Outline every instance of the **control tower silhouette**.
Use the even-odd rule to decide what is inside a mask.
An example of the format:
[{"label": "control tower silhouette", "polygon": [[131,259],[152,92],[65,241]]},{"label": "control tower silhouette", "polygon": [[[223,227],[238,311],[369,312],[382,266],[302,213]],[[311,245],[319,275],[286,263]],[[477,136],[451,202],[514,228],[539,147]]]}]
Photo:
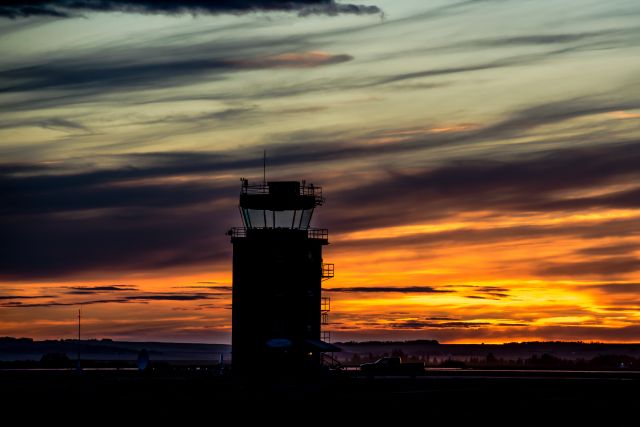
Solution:
[{"label": "control tower silhouette", "polygon": [[315,207],[324,203],[321,188],[304,182],[290,181],[265,182],[252,185],[242,177],[239,208],[244,226],[229,230],[233,247],[232,362],[234,375],[242,376],[260,373],[288,374],[297,375],[318,372],[324,354],[341,350],[327,342],[328,333],[321,331],[321,324],[328,324],[329,299],[321,296],[321,282],[333,276],[333,264],[323,264],[322,247],[328,244],[328,230],[309,227]]}]

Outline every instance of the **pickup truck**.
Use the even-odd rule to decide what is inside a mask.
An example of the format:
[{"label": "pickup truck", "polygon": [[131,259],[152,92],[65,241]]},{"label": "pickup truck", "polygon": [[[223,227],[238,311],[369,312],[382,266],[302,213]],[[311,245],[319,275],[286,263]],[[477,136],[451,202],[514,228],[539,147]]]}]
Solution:
[{"label": "pickup truck", "polygon": [[414,376],[424,374],[425,370],[424,362],[407,363],[403,363],[400,357],[384,357],[372,363],[365,363],[360,365],[360,371],[368,376],[381,375],[406,375],[414,377]]}]

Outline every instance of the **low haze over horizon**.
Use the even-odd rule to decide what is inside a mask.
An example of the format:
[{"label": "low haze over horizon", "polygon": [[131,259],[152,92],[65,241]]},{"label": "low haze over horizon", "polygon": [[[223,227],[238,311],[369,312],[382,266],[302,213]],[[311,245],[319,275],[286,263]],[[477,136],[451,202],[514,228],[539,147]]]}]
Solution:
[{"label": "low haze over horizon", "polygon": [[154,2],[45,0],[0,7],[0,292],[0,336],[26,336],[38,339],[75,337],[78,305],[82,304],[85,338],[229,343],[231,326],[231,245],[225,231],[242,223],[237,209],[241,177],[262,181],[262,150],[267,150],[267,180],[304,180],[322,186],[326,204],[315,211],[312,225],[330,229],[324,260],[335,264],[335,278],[322,284],[331,301],[332,341],[434,339],[447,343],[492,343],[539,340],[638,342],[640,334],[640,54],[640,3],[634,1],[392,0],[339,3],[330,0],[219,2]]}]

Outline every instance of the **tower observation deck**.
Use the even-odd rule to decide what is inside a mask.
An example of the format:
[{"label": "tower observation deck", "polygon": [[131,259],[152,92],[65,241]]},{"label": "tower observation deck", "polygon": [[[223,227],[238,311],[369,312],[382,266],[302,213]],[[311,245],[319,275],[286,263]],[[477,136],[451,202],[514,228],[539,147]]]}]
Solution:
[{"label": "tower observation deck", "polygon": [[315,208],[324,203],[321,187],[296,181],[278,181],[252,185],[242,178],[239,205],[243,226],[229,229],[233,250],[232,359],[234,375],[242,376],[266,371],[297,374],[317,371],[321,363],[323,353],[339,351],[336,347],[320,339],[329,335],[320,326],[327,323],[329,303],[321,294],[321,282],[333,276],[333,264],[323,264],[322,247],[328,244],[328,230],[310,227]]}]

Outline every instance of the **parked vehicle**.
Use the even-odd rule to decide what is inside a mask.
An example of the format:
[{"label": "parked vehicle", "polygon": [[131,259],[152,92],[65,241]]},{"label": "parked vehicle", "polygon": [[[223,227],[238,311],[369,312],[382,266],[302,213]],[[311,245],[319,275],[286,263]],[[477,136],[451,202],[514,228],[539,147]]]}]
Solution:
[{"label": "parked vehicle", "polygon": [[403,375],[416,376],[424,373],[425,366],[423,362],[403,363],[400,357],[384,357],[372,363],[365,363],[360,365],[361,372],[369,376],[380,375]]}]

